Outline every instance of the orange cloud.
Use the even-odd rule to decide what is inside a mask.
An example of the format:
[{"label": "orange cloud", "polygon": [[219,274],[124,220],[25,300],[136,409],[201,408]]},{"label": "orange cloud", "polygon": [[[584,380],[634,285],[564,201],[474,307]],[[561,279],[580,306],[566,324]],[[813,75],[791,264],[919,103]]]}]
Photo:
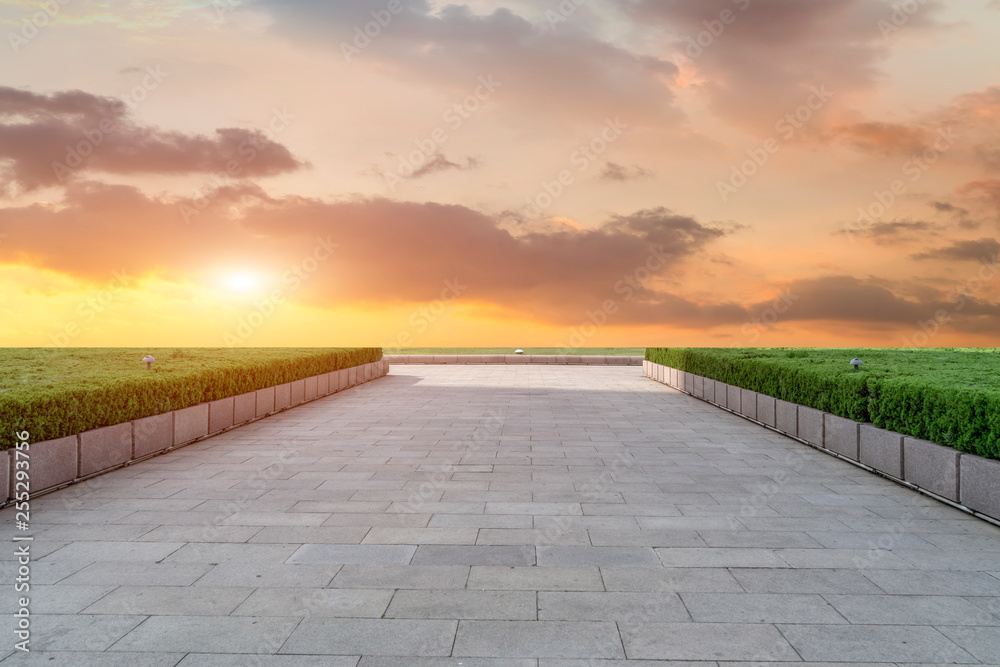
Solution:
[{"label": "orange cloud", "polygon": [[123,174],[166,174],[215,173],[237,178],[268,176],[297,170],[306,166],[283,146],[271,140],[264,132],[235,128],[216,129],[214,138],[164,131],[138,124],[130,118],[127,101],[94,95],[76,90],[45,95],[0,86],[0,173],[10,186],[28,190],[65,183],[95,171]]}]

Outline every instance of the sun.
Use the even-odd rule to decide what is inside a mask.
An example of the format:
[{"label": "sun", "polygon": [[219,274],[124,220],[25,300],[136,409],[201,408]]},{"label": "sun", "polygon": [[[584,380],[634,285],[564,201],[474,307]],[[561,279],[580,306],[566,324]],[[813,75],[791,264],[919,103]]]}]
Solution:
[{"label": "sun", "polygon": [[252,291],[258,287],[260,283],[259,278],[253,275],[245,273],[228,275],[225,279],[225,284],[228,289],[235,292],[248,292]]}]

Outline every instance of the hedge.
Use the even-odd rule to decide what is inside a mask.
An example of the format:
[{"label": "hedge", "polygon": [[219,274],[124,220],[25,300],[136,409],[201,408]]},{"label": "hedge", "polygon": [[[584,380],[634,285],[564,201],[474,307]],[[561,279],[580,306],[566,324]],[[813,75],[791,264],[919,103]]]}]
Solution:
[{"label": "hedge", "polygon": [[[1000,459],[1000,350],[993,348],[869,349],[647,348],[647,360],[784,400],[944,445],[987,458]],[[859,371],[852,371],[848,361],[856,355],[866,362]]]},{"label": "hedge", "polygon": [[[13,432],[28,431],[33,442],[58,438],[105,426],[126,422],[313,376],[381,360],[382,348],[271,349],[118,350],[33,350],[27,351],[5,350],[0,360],[7,363],[4,385],[0,385],[1,450],[10,447]],[[53,373],[54,360],[84,359],[76,363],[77,372],[64,378],[34,378]],[[19,357],[25,367],[17,384],[9,378],[18,376],[18,369],[9,369],[10,357]],[[150,372],[139,361],[145,352],[152,352],[157,361]],[[37,368],[31,373],[31,364],[36,361]]]}]

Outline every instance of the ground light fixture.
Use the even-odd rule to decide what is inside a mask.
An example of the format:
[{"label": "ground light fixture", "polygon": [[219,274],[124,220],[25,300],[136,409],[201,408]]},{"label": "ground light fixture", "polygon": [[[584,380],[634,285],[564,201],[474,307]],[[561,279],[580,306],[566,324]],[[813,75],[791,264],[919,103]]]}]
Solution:
[{"label": "ground light fixture", "polygon": [[861,359],[857,358],[853,358],[850,362],[856,372],[859,368],[864,362]]},{"label": "ground light fixture", "polygon": [[141,360],[146,363],[147,367],[147,370],[151,370],[151,365],[154,361],[155,363],[155,359],[152,355],[147,355]]},{"label": "ground light fixture", "polygon": [[521,355],[519,354],[524,354],[524,351],[521,349],[517,349],[516,351],[515,349],[515,354]]}]

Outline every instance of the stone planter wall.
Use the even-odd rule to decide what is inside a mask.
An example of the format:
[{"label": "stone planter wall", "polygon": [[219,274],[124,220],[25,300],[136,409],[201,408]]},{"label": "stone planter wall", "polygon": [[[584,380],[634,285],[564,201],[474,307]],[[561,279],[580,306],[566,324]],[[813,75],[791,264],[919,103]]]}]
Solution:
[{"label": "stone planter wall", "polygon": [[[384,359],[350,369],[337,371],[120,424],[91,430],[76,435],[31,444],[29,452],[31,497],[45,492],[153,455],[166,452],[227,430],[385,375],[389,372],[389,361]],[[13,450],[0,452],[0,499],[0,507],[13,500],[14,479]]]},{"label": "stone planter wall", "polygon": [[643,362],[643,357],[637,356],[603,356],[581,355],[515,355],[385,355],[390,364],[423,364],[427,365],[478,364],[545,364],[568,365],[603,365],[640,366]]},{"label": "stone planter wall", "polygon": [[[1000,462],[961,452],[949,447],[860,423],[818,410],[704,378],[648,361],[643,361],[646,376],[840,457],[872,469],[895,481],[902,482],[995,520],[1000,520]],[[699,386],[708,387],[714,384],[714,394],[706,389],[699,392]]]}]

